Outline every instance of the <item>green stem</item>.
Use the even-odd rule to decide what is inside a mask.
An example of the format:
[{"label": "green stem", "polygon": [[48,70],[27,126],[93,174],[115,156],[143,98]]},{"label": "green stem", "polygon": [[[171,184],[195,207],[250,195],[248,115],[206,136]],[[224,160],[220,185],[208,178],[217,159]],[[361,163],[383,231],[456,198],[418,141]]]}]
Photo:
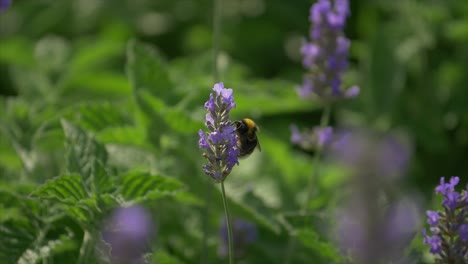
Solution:
[{"label": "green stem", "polygon": [[209,229],[209,222],[211,211],[212,197],[211,199],[212,193],[212,189],[211,182],[207,182],[207,189],[205,199],[206,199],[206,203],[203,214],[203,231],[202,246],[200,259],[200,263],[205,264],[203,263],[208,263],[207,250],[208,247],[207,244]]},{"label": "green stem", "polygon": [[92,234],[89,230],[85,230],[84,232],[82,244],[80,249],[79,256],[77,262],[79,264],[84,264],[91,263],[91,260],[93,256],[94,248],[95,244],[94,243],[94,239]]},{"label": "green stem", "polygon": [[[319,165],[322,154],[322,150],[323,150],[321,146],[318,146],[316,153],[313,160],[314,167],[313,168],[311,177],[309,177],[309,179],[306,191],[306,196],[304,202],[303,206],[302,204],[301,212],[305,214],[306,213],[308,204],[314,193],[315,188],[313,187],[317,185],[317,181],[319,174]],[[324,127],[328,126],[330,117],[331,109],[331,107],[328,103],[324,108],[321,118],[320,123],[320,128],[324,128]]]},{"label": "green stem", "polygon": [[[314,157],[313,162],[314,166],[312,170],[312,174],[309,179],[306,191],[306,196],[304,202],[301,207],[300,215],[305,216],[307,213],[307,209],[309,202],[312,197],[314,193],[315,188],[312,188],[317,185],[317,181],[319,173],[319,164],[322,153],[322,148],[323,147],[319,146]],[[283,263],[287,264],[291,263],[291,260],[297,244],[297,242],[294,234],[289,238]],[[331,109],[331,105],[327,104],[324,108],[321,118],[320,123],[321,128],[328,126],[330,119]]]},{"label": "green stem", "polygon": [[213,15],[213,75],[214,81],[216,84],[219,80],[218,58],[219,54],[220,46],[221,22],[221,1],[223,0],[214,0]]},{"label": "green stem", "polygon": [[232,229],[230,215],[229,216],[229,211],[227,203],[227,198],[225,192],[224,182],[219,183],[221,184],[222,195],[225,212],[226,224],[228,232],[228,236],[229,256],[229,264],[233,264],[234,263],[234,259],[233,240]]},{"label": "green stem", "polygon": [[[213,47],[213,66],[212,71],[214,84],[215,83],[219,82],[219,78],[218,59],[220,47],[221,21],[221,0],[213,0],[213,37],[212,41]],[[203,229],[202,248],[201,252],[200,263],[207,263],[207,244],[209,229],[209,218],[211,206],[212,187],[208,185],[207,189],[205,210],[204,214]]]}]

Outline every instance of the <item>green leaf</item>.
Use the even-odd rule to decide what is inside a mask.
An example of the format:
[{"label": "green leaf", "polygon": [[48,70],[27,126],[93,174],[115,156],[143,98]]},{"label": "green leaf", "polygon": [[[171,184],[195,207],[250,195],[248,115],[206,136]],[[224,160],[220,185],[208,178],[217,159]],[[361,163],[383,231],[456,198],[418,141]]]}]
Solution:
[{"label": "green leaf", "polygon": [[65,205],[65,210],[71,218],[80,223],[84,226],[90,227],[91,226],[95,226],[99,221],[99,216],[102,212],[102,209],[98,206],[96,198],[86,198],[78,201],[74,204]]},{"label": "green leaf", "polygon": [[159,250],[152,254],[152,262],[150,263],[159,264],[178,264],[182,263],[180,260],[166,252],[161,250]]},{"label": "green leaf", "polygon": [[91,72],[100,65],[109,60],[113,58],[116,58],[122,54],[122,52],[125,48],[123,42],[107,38],[101,38],[99,39],[93,38],[82,42],[79,49],[77,49],[76,53],[70,63],[70,72],[81,72],[86,71]]},{"label": "green leaf", "polygon": [[110,127],[118,127],[124,125],[130,124],[129,116],[126,115],[121,108],[107,102],[102,103],[85,103],[69,108],[65,115],[68,120],[72,120],[77,124],[88,130],[97,132]]},{"label": "green leaf", "polygon": [[85,93],[89,95],[105,97],[106,99],[113,98],[117,98],[131,95],[131,90],[127,79],[124,74],[105,71],[97,71],[99,72],[94,72],[78,74],[73,76],[69,79],[67,79],[65,84],[66,95],[68,96],[72,95],[81,96]]},{"label": "green leaf", "polygon": [[336,247],[332,243],[322,241],[317,233],[309,228],[307,229],[303,229],[297,230],[296,234],[299,241],[305,246],[313,250],[319,254],[323,257],[329,260],[333,263],[343,263],[343,258]]},{"label": "green leaf", "polygon": [[96,195],[88,195],[83,182],[83,178],[78,175],[63,175],[48,181],[35,191],[31,193],[31,197],[40,199],[53,201],[62,206],[69,216],[77,222],[88,226],[93,225],[97,225],[102,216],[106,213],[106,210],[112,208],[118,204],[118,198],[111,194],[107,193],[100,195],[100,192],[111,191],[114,187],[112,182],[108,181],[108,176],[98,162],[94,169],[96,177],[92,178],[97,189],[93,190]]},{"label": "green leaf", "polygon": [[[137,93],[141,96],[141,105],[146,109],[146,113],[153,117],[158,116],[160,124],[157,119],[153,119],[153,124],[157,124],[162,132],[164,128],[168,131],[171,130],[178,133],[188,134],[192,134],[198,131],[202,126],[202,122],[193,119],[183,110],[176,107],[170,107],[166,105],[162,100],[153,96],[146,91],[142,91]],[[161,126],[163,122],[164,127]]]},{"label": "green leaf", "polygon": [[184,187],[182,183],[176,179],[165,177],[158,175],[152,175],[148,173],[132,172],[128,174],[123,176],[120,189],[120,192],[126,201],[131,201],[135,203],[147,200],[152,200],[168,196],[173,196]]},{"label": "green leaf", "polygon": [[31,196],[36,198],[50,200],[54,200],[64,204],[69,204],[74,205],[79,201],[88,197],[88,195],[83,184],[83,180],[80,176],[76,175],[63,175],[47,181],[31,194]]},{"label": "green leaf", "polygon": [[272,173],[276,173],[281,180],[291,185],[304,184],[304,178],[309,176],[314,164],[311,163],[309,157],[301,154],[293,152],[289,143],[282,140],[269,134],[263,133],[265,134],[258,135],[261,136],[262,151],[268,158],[269,164],[271,164]]},{"label": "green leaf", "polygon": [[19,264],[32,264],[37,263],[41,260],[46,260],[55,254],[63,251],[70,250],[70,245],[73,244],[72,237],[69,235],[62,235],[60,238],[52,240],[45,241],[41,246],[37,246],[32,249],[27,249],[21,256],[17,262]]},{"label": "green leaf", "polygon": [[174,197],[175,198],[173,199],[182,204],[190,206],[196,206],[201,207],[203,206],[205,202],[201,199],[193,194],[188,192],[177,192]]},{"label": "green leaf", "polygon": [[8,65],[13,65],[30,66],[35,64],[33,52],[33,44],[25,38],[16,37],[18,38],[3,39],[2,37],[2,42],[0,42],[0,62],[4,63]]},{"label": "green leaf", "polygon": [[92,171],[96,160],[103,164],[106,164],[107,158],[107,153],[105,147],[99,143],[90,135],[80,128],[72,124],[65,120],[61,120],[66,140],[66,152],[67,170],[70,172],[77,172],[83,177],[85,185],[91,189],[95,189],[91,185],[93,184],[92,179]]},{"label": "green leaf", "polygon": [[255,219],[259,223],[268,228],[275,233],[278,234],[280,233],[280,227],[274,216],[271,213],[271,208],[268,207],[261,198],[256,195],[253,191],[249,190],[246,191],[242,194],[239,193],[243,192],[235,189],[228,185],[227,195],[230,200],[236,206],[232,209],[237,210],[245,214],[249,217]]},{"label": "green leaf", "polygon": [[235,101],[237,106],[232,113],[234,115],[238,115],[243,118],[244,117],[252,114],[252,111],[266,115],[293,113],[299,111],[309,110],[318,108],[320,105],[309,100],[301,100],[298,95],[295,88],[298,84],[281,80],[249,80],[251,81],[231,84],[224,84],[233,88]]},{"label": "green leaf", "polygon": [[35,229],[30,221],[8,221],[0,224],[0,259],[6,263],[15,263],[20,257],[33,243],[36,238],[36,234],[37,230]]},{"label": "green leaf", "polygon": [[92,176],[93,183],[92,185],[94,188],[93,192],[97,194],[101,194],[110,192],[114,190],[114,183],[112,178],[111,178],[103,164],[98,160],[95,160],[93,165],[91,174]]},{"label": "green leaf", "polygon": [[144,131],[140,128],[131,126],[121,126],[119,127],[109,127],[102,130],[96,135],[97,139],[101,142],[106,143],[114,143],[132,145],[144,147],[147,147],[147,141],[145,141],[145,135]]},{"label": "green leaf", "polygon": [[[144,90],[153,96],[162,100],[166,105],[174,105],[178,102],[180,98],[174,94],[174,86],[170,80],[166,65],[159,54],[157,53],[155,49],[148,45],[139,42],[135,40],[131,40],[128,44],[127,51],[127,74],[131,84],[135,92]],[[136,94],[137,103],[141,98]]]}]

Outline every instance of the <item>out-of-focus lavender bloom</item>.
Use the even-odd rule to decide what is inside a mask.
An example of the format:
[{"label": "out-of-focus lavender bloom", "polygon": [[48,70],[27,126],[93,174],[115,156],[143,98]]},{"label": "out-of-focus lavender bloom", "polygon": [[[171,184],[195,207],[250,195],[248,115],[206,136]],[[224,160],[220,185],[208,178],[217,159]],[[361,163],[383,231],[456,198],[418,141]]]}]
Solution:
[{"label": "out-of-focus lavender bloom", "polygon": [[425,228],[422,232],[424,237],[424,243],[430,246],[430,252],[436,256],[436,263],[468,263],[468,198],[467,194],[468,190],[463,190],[460,194],[455,190],[455,186],[459,183],[460,179],[457,177],[451,177],[450,182],[446,183],[444,177],[441,177],[440,185],[435,188],[437,194],[441,194],[443,198],[442,204],[443,210],[437,211],[427,210],[429,229],[431,233],[430,236]]},{"label": "out-of-focus lavender bloom", "polygon": [[418,225],[420,221],[418,204],[414,199],[404,198],[390,205],[384,206],[379,206],[375,199],[372,201],[364,201],[357,199],[349,202],[345,208],[338,212],[338,220],[337,239],[342,250],[348,253],[352,258],[354,263],[385,263],[381,261],[391,261],[402,260],[404,255],[404,250],[410,243],[412,238],[417,232]]},{"label": "out-of-focus lavender bloom", "polygon": [[[253,223],[240,219],[235,219],[232,222],[232,227],[234,250],[234,256],[237,258],[244,256],[249,246],[257,240],[257,231],[256,227]],[[224,219],[219,231],[220,239],[220,243],[218,249],[218,255],[224,257],[228,256],[228,232],[226,222]]]},{"label": "out-of-focus lavender bloom", "polygon": [[205,124],[209,131],[208,134],[202,130],[199,131],[199,147],[205,150],[203,155],[209,162],[203,166],[204,173],[213,178],[218,183],[223,181],[229,174],[235,164],[238,164],[238,158],[239,150],[237,146],[237,140],[234,128],[231,123],[229,116],[230,110],[236,107],[232,93],[232,89],[225,89],[223,83],[216,83],[213,88],[214,94],[210,93],[210,99],[205,103],[205,107],[208,111]]},{"label": "out-of-focus lavender bloom", "polygon": [[350,45],[350,41],[345,37],[343,32],[347,16],[350,14],[348,0],[334,0],[333,5],[331,0],[319,0],[311,7],[309,19],[312,24],[310,32],[310,41],[304,41],[301,50],[303,57],[303,65],[310,71],[304,78],[303,85],[297,88],[299,95],[304,98],[314,95],[326,100],[330,100],[339,98],[354,97],[359,94],[359,87],[354,86],[344,91],[342,84],[342,77],[348,66],[348,52]]},{"label": "out-of-focus lavender bloom", "polygon": [[409,146],[402,140],[394,134],[379,134],[360,129],[348,129],[346,130],[338,130],[333,136],[326,150],[329,161],[338,163],[346,167],[346,172],[350,173],[349,184],[350,192],[343,203],[338,220],[338,241],[341,248],[348,253],[355,263],[367,264],[410,261],[404,257],[404,250],[410,243],[417,231],[420,220],[419,204],[415,197],[398,197],[388,195],[401,185],[398,181],[404,173],[410,157]]},{"label": "out-of-focus lavender bloom", "polygon": [[294,125],[290,125],[291,134],[291,142],[295,144],[299,145],[303,148],[308,150],[316,148],[320,148],[331,142],[333,134],[333,127],[316,127],[312,130],[307,130],[302,133],[300,132],[298,127]]},{"label": "out-of-focus lavender bloom", "polygon": [[0,0],[0,13],[6,11],[11,4],[11,0]]},{"label": "out-of-focus lavender bloom", "polygon": [[350,168],[356,171],[368,171],[368,173],[360,173],[364,175],[370,174],[384,176],[382,179],[392,179],[401,175],[406,169],[409,163],[410,157],[410,148],[405,138],[392,134],[376,134],[362,130],[348,130],[344,129],[336,132],[332,138],[328,153],[332,160],[337,161]]},{"label": "out-of-focus lavender bloom", "polygon": [[112,264],[138,264],[143,263],[143,254],[149,249],[150,243],[154,234],[153,222],[150,215],[143,207],[136,206],[125,208],[119,208],[114,211],[104,224],[102,234],[103,240],[111,247],[109,259]]}]

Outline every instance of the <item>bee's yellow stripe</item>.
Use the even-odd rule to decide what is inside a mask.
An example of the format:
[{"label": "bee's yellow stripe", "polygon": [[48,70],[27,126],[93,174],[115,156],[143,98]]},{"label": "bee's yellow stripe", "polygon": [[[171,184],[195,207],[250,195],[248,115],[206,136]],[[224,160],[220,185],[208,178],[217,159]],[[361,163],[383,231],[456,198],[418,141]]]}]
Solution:
[{"label": "bee's yellow stripe", "polygon": [[248,133],[251,134],[255,131],[256,127],[256,125],[254,121],[248,118],[244,118],[243,120],[246,124],[248,128]]}]

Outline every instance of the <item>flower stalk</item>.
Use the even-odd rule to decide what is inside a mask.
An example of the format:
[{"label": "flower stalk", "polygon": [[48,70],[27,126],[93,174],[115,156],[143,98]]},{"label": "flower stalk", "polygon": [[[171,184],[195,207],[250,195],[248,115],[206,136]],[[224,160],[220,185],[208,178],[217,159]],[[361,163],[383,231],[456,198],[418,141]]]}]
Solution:
[{"label": "flower stalk", "polygon": [[231,221],[227,202],[227,198],[225,192],[224,182],[221,182],[221,186],[222,196],[225,214],[227,228],[228,234],[228,244],[229,252],[228,250],[229,262],[230,264],[234,263],[234,249],[232,229]]}]

